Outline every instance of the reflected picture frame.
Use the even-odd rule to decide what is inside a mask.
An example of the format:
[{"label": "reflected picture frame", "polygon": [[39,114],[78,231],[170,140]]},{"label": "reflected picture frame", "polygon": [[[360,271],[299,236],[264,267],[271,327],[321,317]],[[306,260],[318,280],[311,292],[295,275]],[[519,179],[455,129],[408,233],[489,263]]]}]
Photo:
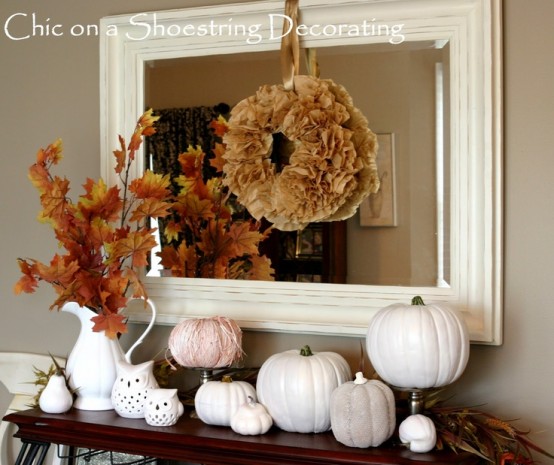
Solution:
[{"label": "reflected picture frame", "polygon": [[397,226],[396,199],[395,153],[394,152],[394,133],[377,134],[378,146],[379,144],[376,161],[380,183],[378,192],[370,194],[360,205],[360,226],[365,227],[392,227]]}]

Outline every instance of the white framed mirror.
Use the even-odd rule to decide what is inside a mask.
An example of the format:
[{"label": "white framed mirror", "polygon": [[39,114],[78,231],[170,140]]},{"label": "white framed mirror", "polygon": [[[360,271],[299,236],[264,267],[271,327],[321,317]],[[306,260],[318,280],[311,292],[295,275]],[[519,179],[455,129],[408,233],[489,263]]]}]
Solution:
[{"label": "white framed mirror", "polygon": [[[501,57],[500,0],[390,0],[386,1],[350,0],[301,0],[300,5],[300,46],[324,51],[373,46],[393,51],[410,44],[427,44],[447,50],[448,76],[444,82],[449,104],[444,118],[448,121],[445,144],[449,153],[448,186],[442,190],[449,200],[448,214],[442,220],[446,225],[448,280],[437,280],[436,285],[411,285],[339,284],[144,277],[149,295],[158,305],[158,323],[174,324],[188,317],[223,315],[233,318],[245,329],[360,336],[365,334],[368,323],[378,309],[395,302],[409,302],[414,295],[421,295],[427,301],[447,303],[462,311],[473,342],[499,345],[502,341],[502,248]],[[117,146],[118,134],[128,136],[146,105],[146,69],[154,63],[179,59],[208,60],[212,57],[244,57],[279,50],[284,17],[284,2],[279,0],[154,12],[145,12],[104,18],[101,22],[101,168],[103,178],[115,183],[112,151]],[[149,317],[136,308],[130,318],[143,322]],[[280,75],[276,74],[272,83],[259,81],[258,85],[279,83]],[[145,160],[138,160],[135,169],[140,170]],[[256,92],[255,86],[244,98]],[[332,73],[321,77],[334,79]]]}]

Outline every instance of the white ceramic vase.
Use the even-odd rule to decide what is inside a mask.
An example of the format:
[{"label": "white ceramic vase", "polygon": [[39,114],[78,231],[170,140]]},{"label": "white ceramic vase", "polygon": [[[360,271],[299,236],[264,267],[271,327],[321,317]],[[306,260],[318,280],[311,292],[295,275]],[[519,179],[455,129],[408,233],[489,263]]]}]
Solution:
[{"label": "white ceramic vase", "polygon": [[156,315],[155,307],[151,301],[147,301],[152,311],[152,320],[142,335],[125,354],[117,339],[108,338],[103,331],[95,333],[92,329],[94,324],[91,320],[96,314],[92,311],[73,302],[66,303],[61,310],[74,315],[80,320],[81,326],[80,332],[76,342],[67,360],[65,372],[71,389],[75,391],[77,396],[73,406],[78,409],[85,410],[109,410],[113,409],[111,397],[113,385],[116,379],[118,361],[125,360],[130,363],[131,353],[143,340],[152,328]]}]

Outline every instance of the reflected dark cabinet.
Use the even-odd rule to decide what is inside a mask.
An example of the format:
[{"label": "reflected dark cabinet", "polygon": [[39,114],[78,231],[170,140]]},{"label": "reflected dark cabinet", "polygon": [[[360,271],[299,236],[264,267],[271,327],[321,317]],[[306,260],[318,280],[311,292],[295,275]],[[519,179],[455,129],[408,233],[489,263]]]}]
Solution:
[{"label": "reflected dark cabinet", "polygon": [[346,221],[311,223],[304,229],[300,231],[285,231],[273,230],[269,238],[264,241],[260,247],[261,252],[270,258],[275,272],[275,281],[284,281],[336,283],[346,283]]}]

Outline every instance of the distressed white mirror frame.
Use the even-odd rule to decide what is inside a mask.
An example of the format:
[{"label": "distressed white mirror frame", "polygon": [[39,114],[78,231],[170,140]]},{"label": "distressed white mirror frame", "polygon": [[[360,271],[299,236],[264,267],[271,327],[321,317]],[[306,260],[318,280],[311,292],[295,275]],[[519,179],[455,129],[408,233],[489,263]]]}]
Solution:
[{"label": "distressed white mirror frame", "polygon": [[[223,315],[233,318],[245,329],[360,336],[364,335],[369,321],[377,310],[392,303],[407,302],[415,295],[422,295],[425,300],[451,304],[464,313],[473,343],[500,344],[502,340],[502,249],[501,84],[501,25],[500,0],[301,0],[301,24],[358,24],[364,19],[385,24],[401,24],[406,41],[448,40],[450,44],[452,189],[451,250],[452,273],[450,287],[415,287],[245,281],[145,277],[146,288],[158,307],[158,323],[175,324],[184,318]],[[144,109],[145,67],[149,61],[183,57],[276,50],[280,45],[279,40],[270,40],[269,15],[284,13],[284,2],[280,0],[134,14],[103,18],[100,49],[101,85],[102,177],[115,183],[112,150],[117,147],[118,134],[129,137],[137,119]],[[249,44],[243,36],[161,36],[146,27],[155,20],[159,30],[161,25],[183,28],[186,24],[229,23],[232,19],[233,24],[262,24],[259,33],[265,38],[258,44]],[[368,43],[386,43],[389,36],[338,36],[301,37],[302,46],[313,48]],[[136,307],[131,317],[133,321],[146,321],[149,317]],[[137,160],[136,169],[140,169],[143,160]]]}]

